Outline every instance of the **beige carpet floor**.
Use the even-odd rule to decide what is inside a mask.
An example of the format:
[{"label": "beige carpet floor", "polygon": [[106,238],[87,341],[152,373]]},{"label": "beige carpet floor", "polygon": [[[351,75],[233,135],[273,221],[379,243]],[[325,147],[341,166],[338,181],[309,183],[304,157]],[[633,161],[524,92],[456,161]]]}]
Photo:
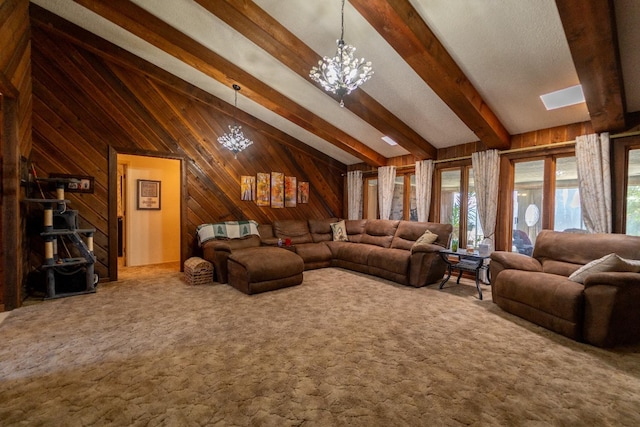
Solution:
[{"label": "beige carpet floor", "polygon": [[572,426],[640,426],[640,346],[607,350],[579,344],[505,313],[491,302],[489,286],[484,286],[485,300],[480,302],[472,282],[437,290],[437,285],[416,289],[339,269],[306,271],[303,285],[249,297],[226,285],[187,286],[181,272],[157,270],[149,275],[136,270],[121,275],[119,282],[101,284],[96,294],[53,300],[16,309],[0,325],[0,426],[23,425],[80,426],[86,425],[183,426],[216,425],[263,426],[426,426],[543,425]]}]

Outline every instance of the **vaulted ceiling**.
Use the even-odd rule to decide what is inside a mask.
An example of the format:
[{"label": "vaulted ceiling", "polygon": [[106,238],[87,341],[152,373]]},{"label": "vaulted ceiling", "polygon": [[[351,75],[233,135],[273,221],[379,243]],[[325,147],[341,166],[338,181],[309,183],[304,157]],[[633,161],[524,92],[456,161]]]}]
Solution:
[{"label": "vaulted ceiling", "polygon": [[[237,107],[346,164],[364,162],[375,167],[386,164],[388,158],[410,154],[419,159],[435,158],[438,149],[480,140],[486,148],[509,149],[511,135],[590,120],[595,131],[617,131],[626,129],[628,113],[640,111],[640,4],[635,0],[517,0],[348,0],[345,6],[345,42],[357,48],[356,54],[372,62],[375,74],[372,79],[344,99],[345,107],[308,77],[310,68],[323,56],[333,56],[340,33],[340,0],[133,0],[31,0],[38,5],[232,104],[234,99],[233,83],[242,86]],[[538,96],[578,84],[582,85],[587,102],[547,112]],[[399,144],[391,147],[381,137],[389,136]]]}]

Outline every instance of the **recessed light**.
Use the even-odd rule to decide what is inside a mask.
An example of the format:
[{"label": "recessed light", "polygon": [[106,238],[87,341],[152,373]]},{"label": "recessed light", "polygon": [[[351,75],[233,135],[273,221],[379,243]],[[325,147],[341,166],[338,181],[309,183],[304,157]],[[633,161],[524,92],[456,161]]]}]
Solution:
[{"label": "recessed light", "polygon": [[393,140],[393,139],[388,136],[383,136],[382,139],[384,141],[388,144],[392,146],[398,145],[396,141]]},{"label": "recessed light", "polygon": [[581,85],[574,86],[563,89],[542,95],[540,97],[547,110],[552,110],[580,103],[585,102],[584,94]]}]

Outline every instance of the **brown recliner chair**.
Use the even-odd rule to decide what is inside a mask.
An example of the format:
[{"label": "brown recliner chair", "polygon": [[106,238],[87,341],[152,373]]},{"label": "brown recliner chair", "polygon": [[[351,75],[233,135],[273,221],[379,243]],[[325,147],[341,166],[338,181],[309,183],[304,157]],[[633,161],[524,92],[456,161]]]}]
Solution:
[{"label": "brown recliner chair", "polygon": [[584,234],[566,233],[544,230],[537,236],[532,258],[518,253],[495,251],[491,256],[490,270],[493,301],[504,310],[573,339],[604,347],[640,343],[640,273],[632,272],[635,267],[619,267],[619,271],[595,272],[586,276],[583,283],[570,280],[571,275],[586,264],[612,253],[629,260],[640,260],[640,237],[617,234]]}]

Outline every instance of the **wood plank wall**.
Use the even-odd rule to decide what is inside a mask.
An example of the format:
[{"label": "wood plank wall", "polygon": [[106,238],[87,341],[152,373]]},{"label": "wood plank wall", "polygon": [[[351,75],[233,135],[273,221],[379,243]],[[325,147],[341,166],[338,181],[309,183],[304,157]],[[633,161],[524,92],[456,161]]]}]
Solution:
[{"label": "wood plank wall", "polygon": [[18,307],[23,299],[24,273],[26,266],[23,248],[26,244],[20,202],[24,195],[20,182],[20,158],[29,152],[31,145],[31,108],[32,102],[29,0],[0,0],[0,135],[2,159],[2,195],[0,199],[2,214],[0,218],[0,236],[2,243],[0,258],[0,311],[8,310]]},{"label": "wood plank wall", "polygon": [[[188,199],[186,203],[186,232],[183,238],[190,256],[195,253],[195,229],[200,223],[252,218],[261,223],[270,223],[276,219],[299,219],[343,216],[344,176],[346,166],[286,135],[267,124],[238,111],[237,118],[253,145],[236,158],[216,141],[233,120],[234,107],[172,76],[163,79],[175,81],[175,87],[169,87],[150,75],[163,75],[160,70],[101,40],[96,40],[92,47],[86,44],[96,37],[32,5],[33,119],[33,147],[31,158],[39,174],[62,173],[95,176],[95,194],[68,194],[72,208],[79,211],[81,227],[97,228],[95,236],[96,270],[102,279],[108,277],[109,265],[108,171],[109,147],[128,154],[141,152],[185,158]],[[310,182],[310,202],[293,208],[276,209],[259,207],[253,202],[240,200],[240,176],[273,171]]]}]

